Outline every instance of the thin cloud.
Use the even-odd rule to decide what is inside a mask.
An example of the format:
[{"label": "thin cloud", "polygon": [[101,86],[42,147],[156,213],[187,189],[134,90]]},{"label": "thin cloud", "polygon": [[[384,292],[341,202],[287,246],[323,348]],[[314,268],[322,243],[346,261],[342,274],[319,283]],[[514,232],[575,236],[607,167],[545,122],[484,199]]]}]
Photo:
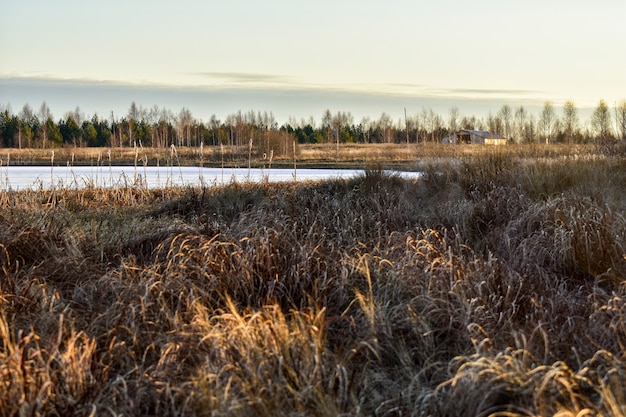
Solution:
[{"label": "thin cloud", "polygon": [[459,95],[462,96],[470,95],[487,96],[523,96],[540,94],[544,94],[546,93],[538,90],[512,89],[491,89],[469,88],[444,88],[440,89],[432,89],[429,91],[433,94],[437,94],[451,96]]},{"label": "thin cloud", "polygon": [[198,75],[203,77],[235,83],[266,83],[289,84],[293,83],[293,80],[286,76],[275,74],[258,73],[236,72],[198,72],[191,75]]},{"label": "thin cloud", "polygon": [[[111,114],[120,115],[126,114],[131,101],[148,108],[154,105],[171,109],[186,107],[203,120],[208,120],[213,113],[222,118],[241,109],[265,110],[272,111],[278,119],[285,121],[290,117],[318,117],[327,109],[349,111],[358,119],[362,117],[377,117],[384,112],[395,117],[402,117],[405,107],[409,113],[428,107],[444,115],[452,105],[459,107],[464,114],[484,115],[506,103],[540,107],[543,101],[526,97],[515,97],[512,93],[528,92],[523,90],[439,89],[400,83],[384,85],[355,84],[342,86],[332,85],[272,84],[239,84],[227,83],[219,84],[202,83],[180,86],[151,83],[136,83],[79,79],[64,79],[48,77],[8,77],[0,75],[0,106],[11,104],[18,109],[26,102],[35,107],[44,100],[57,115],[79,106],[83,111],[107,116]],[[272,80],[286,78],[278,75],[239,73],[217,73],[229,79],[237,78]],[[497,97],[505,92],[508,97]]]},{"label": "thin cloud", "polygon": [[116,88],[184,90],[188,89],[227,90],[244,88],[252,91],[259,89],[263,90],[274,89],[281,91],[351,94],[374,96],[422,97],[439,98],[500,98],[504,97],[517,98],[547,94],[538,90],[510,89],[447,88],[430,87],[422,84],[400,83],[332,85],[303,83],[297,82],[283,75],[239,72],[205,72],[194,74],[219,80],[224,80],[224,83],[208,84],[171,85],[164,83],[146,83],[112,80],[99,80],[83,78],[60,78],[48,76],[6,76],[0,75],[0,82],[6,86],[28,85],[32,86],[36,85],[74,88],[79,87],[107,87]]},{"label": "thin cloud", "polygon": [[87,78],[63,78],[54,76],[42,75],[37,75],[33,76],[27,75],[18,75],[20,76],[10,75],[6,76],[0,75],[0,82],[6,86],[35,86],[35,85],[73,88],[78,87],[92,87],[96,86],[105,87],[125,87],[140,88],[144,85],[151,88],[168,87],[175,87],[162,84],[154,83],[146,84],[138,82],[111,80],[102,80]]},{"label": "thin cloud", "polygon": [[390,87],[403,88],[409,88],[413,89],[418,88],[423,88],[426,86],[422,84],[408,83],[399,83],[395,82],[397,83],[390,83],[384,84]]}]

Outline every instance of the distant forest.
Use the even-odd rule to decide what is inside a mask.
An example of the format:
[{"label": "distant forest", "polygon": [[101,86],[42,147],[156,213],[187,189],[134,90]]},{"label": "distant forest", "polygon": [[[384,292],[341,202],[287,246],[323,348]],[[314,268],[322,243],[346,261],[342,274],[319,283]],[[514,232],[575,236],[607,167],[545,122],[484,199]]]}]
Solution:
[{"label": "distant forest", "polygon": [[601,99],[588,120],[581,120],[575,102],[569,101],[558,109],[550,101],[545,103],[539,114],[531,114],[522,106],[515,108],[505,104],[495,113],[491,113],[485,118],[464,115],[455,107],[450,108],[448,114],[442,115],[428,108],[395,121],[384,112],[378,119],[364,118],[357,122],[350,113],[325,111],[319,122],[312,118],[297,120],[292,118],[286,123],[279,125],[271,112],[240,111],[221,120],[214,116],[205,122],[194,117],[186,107],[175,113],[166,108],[144,108],[132,102],[126,115],[120,118],[85,115],[78,107],[55,122],[48,106],[44,101],[37,111],[27,104],[16,114],[8,106],[0,107],[0,147],[9,148],[102,147],[117,147],[140,146],[145,147],[239,145],[253,143],[271,148],[273,143],[285,143],[290,139],[298,143],[403,143],[438,142],[452,133],[462,129],[486,130],[504,137],[513,143],[592,143],[600,141],[626,140],[626,99],[612,107]]}]

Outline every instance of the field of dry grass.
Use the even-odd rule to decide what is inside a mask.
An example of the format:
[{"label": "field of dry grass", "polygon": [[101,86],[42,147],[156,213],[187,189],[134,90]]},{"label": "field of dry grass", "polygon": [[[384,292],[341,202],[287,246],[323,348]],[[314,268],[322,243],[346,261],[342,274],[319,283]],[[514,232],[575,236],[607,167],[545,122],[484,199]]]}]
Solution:
[{"label": "field of dry grass", "polygon": [[626,161],[621,156],[525,158],[513,153],[491,152],[422,160],[423,178],[409,181],[373,168],[358,178],[314,183],[266,184],[233,183],[222,187],[150,190],[136,188],[3,192],[0,199],[0,416],[29,415],[127,416],[131,415],[198,416],[568,416],[626,416]]},{"label": "field of dry grass", "polygon": [[[593,155],[603,151],[596,145],[511,145],[496,147],[487,147],[478,145],[456,146],[428,143],[414,144],[341,144],[338,148],[333,144],[300,144],[295,147],[289,146],[286,152],[275,152],[272,157],[273,166],[293,166],[295,160],[298,166],[335,167],[361,167],[371,164],[383,163],[386,167],[413,168],[416,161],[428,162],[440,160],[460,159],[491,153],[518,158],[569,158],[581,155]],[[153,166],[183,165],[188,166],[249,166],[267,166],[270,157],[266,155],[263,159],[263,151],[254,146],[251,151],[247,146],[206,146],[201,149],[197,147],[165,148],[79,148],[71,147],[51,149],[0,149],[0,163],[16,165],[85,165],[90,166],[105,165],[131,165],[135,164]]]}]

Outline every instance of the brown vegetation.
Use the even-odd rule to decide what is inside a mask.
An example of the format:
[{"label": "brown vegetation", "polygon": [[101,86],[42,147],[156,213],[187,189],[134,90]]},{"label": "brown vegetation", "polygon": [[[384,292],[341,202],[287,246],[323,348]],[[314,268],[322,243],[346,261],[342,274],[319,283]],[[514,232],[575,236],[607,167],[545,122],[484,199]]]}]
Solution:
[{"label": "brown vegetation", "polygon": [[454,159],[490,154],[511,158],[529,159],[544,158],[571,158],[594,155],[613,154],[623,151],[620,144],[614,143],[614,148],[592,145],[534,145],[530,144],[499,146],[494,147],[478,145],[449,145],[428,143],[412,144],[391,144],[342,144],[337,147],[333,144],[297,144],[294,151],[293,144],[287,152],[272,154],[272,160],[259,146],[253,146],[251,150],[246,146],[223,146],[146,148],[120,147],[111,148],[69,147],[50,149],[31,148],[27,149],[6,148],[0,151],[0,162],[4,165],[75,165],[97,166],[102,165],[131,165],[166,166],[173,165],[196,166],[238,166],[247,167],[249,162],[252,166],[267,166],[271,161],[272,166],[293,166],[294,162],[299,166],[336,167],[354,167],[361,168],[370,164],[383,164],[387,167],[415,168],[415,161],[429,162]]},{"label": "brown vegetation", "polygon": [[373,168],[358,178],[315,183],[263,184],[234,183],[223,187],[150,190],[135,188],[3,192],[0,207],[0,415],[204,415],[433,416],[626,415],[626,283],[626,195],[626,162],[622,157],[578,158],[573,155],[547,159],[491,150],[447,159],[422,159],[423,178],[409,181]]}]

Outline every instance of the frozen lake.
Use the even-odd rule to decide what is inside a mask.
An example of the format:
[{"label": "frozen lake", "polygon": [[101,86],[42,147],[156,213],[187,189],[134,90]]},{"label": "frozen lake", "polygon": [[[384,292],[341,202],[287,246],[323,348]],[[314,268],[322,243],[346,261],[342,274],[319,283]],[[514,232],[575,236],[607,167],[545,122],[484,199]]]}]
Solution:
[{"label": "frozen lake", "polygon": [[[57,188],[112,187],[144,186],[150,188],[158,188],[174,186],[207,186],[225,184],[236,182],[260,182],[265,181],[276,182],[320,180],[338,178],[348,178],[363,174],[364,170],[324,169],[272,169],[176,167],[110,166],[87,167],[83,166],[2,166],[0,170],[0,190],[48,189]],[[419,177],[418,173],[403,172],[402,176]]]}]

